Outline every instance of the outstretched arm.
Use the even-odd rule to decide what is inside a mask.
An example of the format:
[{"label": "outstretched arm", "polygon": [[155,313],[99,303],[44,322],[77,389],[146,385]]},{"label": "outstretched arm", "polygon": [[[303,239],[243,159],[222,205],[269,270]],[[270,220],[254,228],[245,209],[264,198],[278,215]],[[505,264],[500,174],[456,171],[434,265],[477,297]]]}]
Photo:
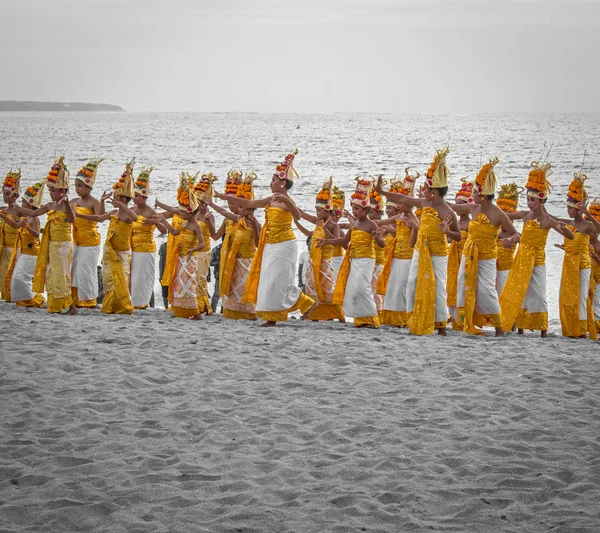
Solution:
[{"label": "outstretched arm", "polygon": [[300,209],[296,205],[292,199],[288,196],[279,193],[275,193],[272,197],[274,202],[275,201],[284,203],[295,220],[299,220],[302,216]]},{"label": "outstretched arm", "polygon": [[51,202],[41,206],[37,209],[33,210],[28,210],[19,206],[15,204],[14,206],[16,215],[23,216],[37,217],[41,216],[45,214],[50,210],[55,208],[54,202]]},{"label": "outstretched arm", "polygon": [[302,218],[313,224],[317,225],[318,220],[316,216],[311,215],[299,208],[298,208],[302,216]]},{"label": "outstretched arm", "polygon": [[468,215],[472,215],[475,207],[475,204],[466,203],[460,204],[450,202],[446,202],[457,215],[461,216]]},{"label": "outstretched arm", "polygon": [[170,206],[161,202],[157,199],[155,202],[154,207],[159,207],[164,210],[173,215],[177,214],[179,210],[175,207]]},{"label": "outstretched arm", "polygon": [[[218,213],[225,218],[233,221],[237,223],[241,217],[238,215],[236,215],[225,209],[217,205],[211,201],[207,201],[207,205],[208,205]],[[224,222],[218,230],[220,232],[222,227],[224,233]],[[217,236],[219,239],[222,234]]]},{"label": "outstretched arm", "polygon": [[574,235],[571,230],[568,229],[565,223],[559,220],[550,217],[550,226],[566,238],[570,240],[574,239]]},{"label": "outstretched arm", "polygon": [[217,198],[228,201],[232,203],[246,207],[253,208],[258,208],[265,207],[271,202],[272,196],[263,199],[257,200],[248,200],[244,198],[224,195],[215,190],[212,191]]},{"label": "outstretched arm", "polygon": [[399,193],[394,193],[387,191],[383,190],[382,181],[382,176],[379,175],[377,183],[375,186],[375,191],[384,196],[401,203],[411,206],[415,206],[419,207],[423,206],[426,200],[425,199],[415,198]]},{"label": "outstretched arm", "polygon": [[295,219],[294,221],[299,230],[306,236],[308,237],[312,237],[313,233],[313,231],[311,231],[304,227],[299,221],[300,220]]},{"label": "outstretched arm", "polygon": [[327,244],[335,246],[340,246],[347,247],[350,241],[351,235],[351,231],[348,231],[345,236],[334,239],[316,239],[316,247],[321,247]]},{"label": "outstretched arm", "polygon": [[502,227],[510,236],[503,240],[504,246],[506,248],[510,248],[520,241],[520,235],[517,231],[507,215],[507,214],[501,211],[501,215]]},{"label": "outstretched arm", "polygon": [[14,229],[18,229],[22,227],[20,221],[15,221],[9,217],[4,214],[4,212],[0,211],[0,218],[5,222],[12,228]]},{"label": "outstretched arm", "polygon": [[576,207],[585,215],[586,215],[589,221],[594,228],[594,233],[600,234],[600,223],[589,211],[587,207],[587,202],[580,202]]}]

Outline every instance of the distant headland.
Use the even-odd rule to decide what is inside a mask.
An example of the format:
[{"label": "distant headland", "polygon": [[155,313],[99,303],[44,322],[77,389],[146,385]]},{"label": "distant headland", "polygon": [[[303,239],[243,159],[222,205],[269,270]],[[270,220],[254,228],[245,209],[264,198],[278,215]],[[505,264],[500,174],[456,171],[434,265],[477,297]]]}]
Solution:
[{"label": "distant headland", "polygon": [[90,112],[124,112],[125,110],[119,106],[108,104],[97,104],[77,102],[49,102],[27,101],[0,101],[0,112],[55,111]]}]

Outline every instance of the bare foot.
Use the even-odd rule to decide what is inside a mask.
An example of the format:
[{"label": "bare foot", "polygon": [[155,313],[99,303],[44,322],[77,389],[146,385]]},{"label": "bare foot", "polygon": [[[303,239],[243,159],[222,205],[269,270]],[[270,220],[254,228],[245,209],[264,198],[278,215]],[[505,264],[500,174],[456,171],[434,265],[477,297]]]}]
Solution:
[{"label": "bare foot", "polygon": [[496,327],[496,337],[500,337],[503,336],[503,328],[501,327]]},{"label": "bare foot", "polygon": [[190,320],[199,321],[203,320],[200,313],[191,317],[190,316]]},{"label": "bare foot", "polygon": [[445,328],[439,328],[438,331],[438,335],[441,336],[447,336],[447,328],[443,327]]},{"label": "bare foot", "polygon": [[542,330],[541,333],[541,338],[547,338],[547,330]]},{"label": "bare foot", "polygon": [[345,318],[341,318],[343,319],[339,319],[339,323],[346,323],[346,322]]},{"label": "bare foot", "polygon": [[260,325],[260,327],[273,327],[277,324],[276,323],[275,321],[268,321]]},{"label": "bare foot", "polygon": [[307,320],[318,305],[318,304],[316,301],[307,312],[301,318],[301,320]]},{"label": "bare foot", "polygon": [[519,335],[523,335],[524,334],[524,330],[519,328],[517,331],[518,336]]},{"label": "bare foot", "polygon": [[69,309],[66,313],[63,314],[67,315],[74,315],[78,314],[78,310],[75,304],[71,304],[70,308]]}]

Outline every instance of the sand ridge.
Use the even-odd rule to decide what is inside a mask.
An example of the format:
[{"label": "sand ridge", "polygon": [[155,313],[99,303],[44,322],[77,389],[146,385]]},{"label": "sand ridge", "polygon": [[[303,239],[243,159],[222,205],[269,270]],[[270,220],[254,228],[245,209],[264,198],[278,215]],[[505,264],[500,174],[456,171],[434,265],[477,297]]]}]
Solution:
[{"label": "sand ridge", "polygon": [[228,321],[217,315],[198,323],[172,319],[163,309],[137,312],[132,316],[106,316],[95,310],[85,310],[75,317],[48,315],[42,310],[16,308],[2,301],[1,362],[0,531],[103,531],[120,532],[207,531],[213,532],[422,531],[599,531],[600,523],[599,343],[562,338],[552,333],[544,342],[535,335],[477,338],[451,331],[448,338],[409,336],[405,330],[383,328],[375,331],[353,329],[350,324],[290,322],[272,329],[259,329],[255,323]]}]

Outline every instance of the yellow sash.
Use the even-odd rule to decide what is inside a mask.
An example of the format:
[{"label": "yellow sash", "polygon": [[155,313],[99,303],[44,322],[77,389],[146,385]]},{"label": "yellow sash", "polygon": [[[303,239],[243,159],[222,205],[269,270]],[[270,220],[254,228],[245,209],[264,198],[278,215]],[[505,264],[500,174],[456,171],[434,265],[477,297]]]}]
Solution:
[{"label": "yellow sash", "polygon": [[351,265],[351,258],[357,259],[362,258],[375,258],[374,240],[372,234],[363,230],[358,230],[351,227],[351,239],[339,271],[337,280],[332,299],[332,305],[342,305],[346,290],[347,281],[349,276]]},{"label": "yellow sash", "polygon": [[[169,232],[167,239],[167,249],[165,267],[161,281],[161,286],[170,286],[173,274],[177,263],[178,249],[176,246],[177,237]],[[180,216],[175,214],[172,219],[172,225],[174,229],[181,229],[185,221]]]},{"label": "yellow sash", "polygon": [[5,283],[5,300],[9,303],[11,300],[11,296],[10,291],[11,281],[14,270],[19,253],[20,249],[21,239],[21,231],[27,231],[23,228],[18,232],[15,244],[12,250],[8,268]]},{"label": "yellow sash", "polygon": [[468,235],[468,231],[461,230],[461,241],[451,241],[449,248],[447,274],[447,305],[450,307],[457,307],[457,285],[461,256]]},{"label": "yellow sash", "polygon": [[225,260],[225,267],[223,270],[223,278],[220,279],[221,295],[228,295],[231,290],[231,281],[236,262],[238,255],[245,258],[250,258],[254,256],[254,230],[248,227],[242,217],[237,224],[234,238],[229,250],[228,255]]},{"label": "yellow sash", "polygon": [[131,243],[131,248],[133,252],[144,252],[149,253],[156,251],[156,243],[154,237],[155,225],[145,225],[144,222],[148,219],[138,214],[138,219],[132,224]]},{"label": "yellow sash", "polygon": [[[220,255],[219,282],[219,288],[220,296],[225,296],[229,294],[230,290],[231,275],[225,280],[226,276],[225,272],[228,261],[229,253],[234,241],[237,227],[237,224],[231,220],[227,220],[225,228],[225,237],[222,244]],[[234,264],[230,268],[232,274]],[[233,263],[235,263],[235,254]]]},{"label": "yellow sash", "polygon": [[52,210],[48,212],[47,221],[42,233],[42,237],[37,261],[35,267],[32,287],[33,293],[40,293],[44,292],[47,268],[49,257],[49,244],[51,240],[61,242],[67,242],[71,240],[71,224],[66,218],[66,213],[59,211]]}]

